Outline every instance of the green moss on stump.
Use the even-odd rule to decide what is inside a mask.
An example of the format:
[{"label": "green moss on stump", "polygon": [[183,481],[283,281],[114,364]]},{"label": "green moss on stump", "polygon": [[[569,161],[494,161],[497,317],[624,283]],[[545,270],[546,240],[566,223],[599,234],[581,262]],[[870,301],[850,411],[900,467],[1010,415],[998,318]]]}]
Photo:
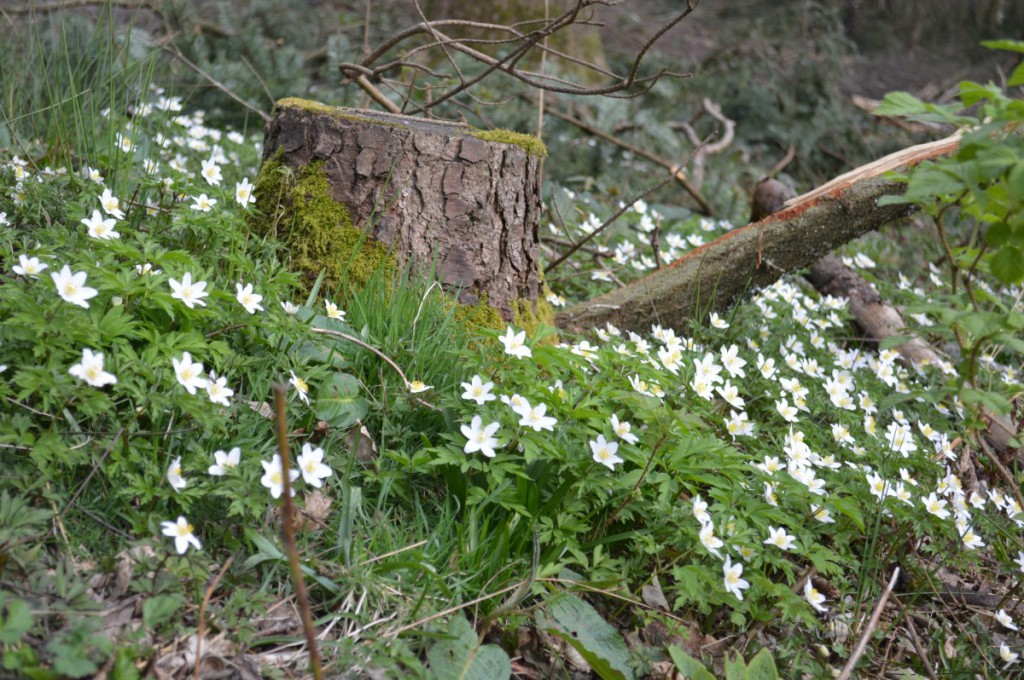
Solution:
[{"label": "green moss on stump", "polygon": [[[520,147],[530,156],[545,158],[548,154],[546,146],[540,139],[534,136],[504,129],[482,130],[465,125],[452,123],[451,126],[454,133],[461,132],[488,142],[508,144]],[[402,128],[399,124],[352,113],[347,109],[326,105],[315,101],[294,97],[278,100],[275,104],[275,108],[294,108],[346,120],[385,127]]]},{"label": "green moss on stump", "polygon": [[529,155],[544,158],[549,154],[546,147],[542,140],[535,136],[503,129],[483,130],[468,128],[469,134],[484,141],[490,142],[517,145]]},{"label": "green moss on stump", "polygon": [[317,162],[296,172],[281,163],[280,152],[264,163],[255,181],[254,192],[261,217],[254,222],[254,230],[262,236],[273,235],[288,251],[291,267],[305,275],[308,286],[324,271],[324,285],[329,289],[337,287],[342,282],[363,285],[375,271],[382,269],[394,270],[396,262],[387,248],[352,224],[347,207],[333,198],[322,162]]}]

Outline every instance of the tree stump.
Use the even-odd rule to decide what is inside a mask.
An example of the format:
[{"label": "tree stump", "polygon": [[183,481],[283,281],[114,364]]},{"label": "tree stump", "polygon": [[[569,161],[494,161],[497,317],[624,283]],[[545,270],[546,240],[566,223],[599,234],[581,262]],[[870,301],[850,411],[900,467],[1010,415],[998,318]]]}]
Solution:
[{"label": "tree stump", "polygon": [[[261,178],[269,167],[287,166],[297,174],[315,167],[326,180],[329,197],[341,207],[349,223],[330,228],[360,228],[372,244],[383,245],[400,266],[410,263],[423,273],[436,265],[436,276],[446,290],[457,293],[461,304],[471,305],[486,302],[510,322],[523,301],[536,302],[540,291],[538,226],[541,212],[541,163],[546,151],[537,138],[506,131],[483,132],[461,124],[421,119],[381,112],[330,107],[295,98],[278,101],[266,137]],[[326,259],[351,258],[337,237],[309,237],[326,241]],[[286,240],[290,248],[317,245],[290,243],[305,236],[298,232]]]}]

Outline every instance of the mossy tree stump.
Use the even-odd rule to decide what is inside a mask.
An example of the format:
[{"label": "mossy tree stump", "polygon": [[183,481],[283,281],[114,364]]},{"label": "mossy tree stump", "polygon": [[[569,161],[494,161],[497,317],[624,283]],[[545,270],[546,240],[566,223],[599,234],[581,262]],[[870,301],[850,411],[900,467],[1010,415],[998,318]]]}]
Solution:
[{"label": "mossy tree stump", "polygon": [[[436,267],[436,276],[446,290],[458,293],[460,303],[473,306],[485,301],[509,322],[524,309],[524,302],[535,303],[540,292],[538,230],[541,208],[541,163],[545,148],[536,138],[509,132],[482,132],[466,126],[378,112],[329,107],[298,99],[279,100],[267,133],[257,195],[272,199],[263,212],[278,210],[277,231],[292,251],[293,263],[313,276],[323,270],[352,273],[351,263],[367,251],[377,263],[382,250],[400,265],[411,262],[423,273]],[[275,184],[290,176],[292,193],[274,190]],[[315,209],[303,215],[302,207]],[[282,172],[282,165],[294,172]]]}]

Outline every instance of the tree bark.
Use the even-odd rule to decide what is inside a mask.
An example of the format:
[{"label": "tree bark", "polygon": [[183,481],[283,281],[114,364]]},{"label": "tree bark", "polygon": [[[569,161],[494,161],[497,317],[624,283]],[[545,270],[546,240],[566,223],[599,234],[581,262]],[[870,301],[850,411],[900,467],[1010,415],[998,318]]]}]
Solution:
[{"label": "tree bark", "polygon": [[883,178],[885,173],[957,150],[959,133],[941,140],[905,149],[843,175],[817,189],[787,202],[784,210],[762,220],[730,232],[636,282],[570,308],[557,316],[558,326],[578,333],[610,322],[626,330],[646,330],[654,323],[681,328],[687,320],[704,317],[712,311],[721,312],[750,289],[766,287],[785,274],[806,266],[846,242],[912,212],[912,208],[904,205],[876,205],[881,196],[902,194],[905,185]]},{"label": "tree bark", "polygon": [[485,300],[508,320],[512,319],[512,303],[521,300],[536,301],[540,288],[538,261],[541,176],[541,157],[528,152],[528,146],[481,139],[467,126],[372,111],[332,108],[301,100],[279,101],[265,139],[264,162],[274,160],[297,170],[321,163],[333,200],[345,205],[352,225],[366,230],[371,238],[388,246],[400,264],[414,262],[422,271],[436,264],[436,275],[447,290],[459,292],[460,303],[473,305]]}]

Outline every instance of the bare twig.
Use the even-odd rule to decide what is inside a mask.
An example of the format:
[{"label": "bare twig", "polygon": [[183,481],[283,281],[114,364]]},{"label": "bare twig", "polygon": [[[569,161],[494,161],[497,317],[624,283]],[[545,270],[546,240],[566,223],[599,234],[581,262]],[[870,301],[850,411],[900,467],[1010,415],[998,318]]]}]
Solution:
[{"label": "bare twig", "polygon": [[[636,96],[645,92],[663,76],[687,77],[691,74],[674,73],[663,69],[653,75],[643,77],[639,75],[640,67],[650,48],[667,32],[692,13],[698,6],[700,0],[687,0],[685,8],[657,30],[638,51],[626,76],[617,75],[598,65],[552,49],[546,43],[549,36],[575,24],[590,24],[589,20],[580,16],[583,10],[594,6],[612,4],[607,0],[578,0],[559,16],[540,21],[503,25],[461,20],[428,21],[420,10],[421,22],[395,34],[364,56],[361,64],[339,63],[339,69],[346,78],[361,71],[371,85],[386,72],[397,68],[398,62],[391,62],[369,69],[375,62],[408,38],[425,33],[431,36],[433,43],[415,48],[405,55],[403,62],[413,53],[438,48],[442,50],[447,60],[455,66],[449,50],[458,51],[485,65],[483,72],[468,79],[459,72],[459,84],[408,112],[413,115],[424,112],[457,95],[467,91],[495,71],[501,71],[538,90],[589,96]],[[531,72],[518,68],[517,64],[534,48],[542,50],[542,58],[550,54],[598,73],[613,81],[605,86],[586,87],[545,74]],[[463,39],[449,37],[439,30],[447,27],[465,27],[510,33],[511,37],[499,40]],[[469,44],[509,44],[520,43],[500,60],[473,48]],[[538,28],[524,34],[517,27],[540,24]],[[641,91],[634,91],[639,84]]]},{"label": "bare twig", "polygon": [[286,408],[286,386],[279,384],[275,384],[276,427],[281,467],[283,490],[282,515],[282,531],[285,550],[287,554],[306,639],[309,649],[310,663],[313,675],[316,680],[323,680],[323,672],[316,642],[316,634],[313,626],[312,615],[295,542],[293,522],[294,511],[291,498],[292,492],[290,476],[290,463]]},{"label": "bare twig", "polygon": [[[913,615],[909,612],[905,612],[908,629],[912,643],[927,674],[930,680],[938,680],[937,676],[929,660],[927,653],[920,640],[913,621]],[[896,605],[904,608],[903,604],[895,594],[890,595]]]},{"label": "bare twig", "polygon": [[246,100],[187,58],[178,47],[172,44],[163,45],[163,49],[168,52],[181,61],[223,93],[257,115],[265,122],[269,122],[272,118],[269,114]]},{"label": "bare twig", "polygon": [[617,220],[623,214],[637,201],[645,198],[652,193],[664,186],[675,178],[674,174],[673,174],[645,190],[630,201],[624,203],[608,220],[578,241],[575,245],[567,250],[559,257],[545,267],[545,273],[548,274],[588,242]]},{"label": "bare twig", "polygon": [[609,516],[605,521],[603,526],[603,530],[608,528],[615,520],[621,511],[630,501],[639,486],[645,478],[660,447],[664,442],[668,433],[664,433],[652,449],[645,466],[641,474],[638,478],[630,491],[619,505]]},{"label": "bare twig", "polygon": [[195,680],[200,680],[201,676],[202,646],[202,642],[205,634],[206,620],[205,612],[211,597],[221,579],[233,562],[234,558],[232,555],[225,562],[219,571],[211,581],[205,590],[204,596],[199,609],[199,617],[197,629],[194,674]]},{"label": "bare twig", "polygon": [[125,427],[121,427],[116,433],[107,448],[101,456],[94,464],[92,469],[85,479],[78,487],[70,500],[57,516],[59,522],[73,507],[77,500],[101,465],[116,445],[118,441],[125,431]]},{"label": "bare twig", "polygon": [[614,144],[636,155],[644,158],[672,172],[674,178],[699,205],[701,213],[710,216],[714,216],[710,204],[697,187],[688,180],[682,170],[688,161],[679,164],[675,164],[647,150],[629,143],[585,121],[570,114],[555,110],[549,107],[546,112],[547,113],[572,124],[591,134]]},{"label": "bare twig", "polygon": [[849,680],[853,670],[866,649],[867,643],[876,628],[885,604],[894,588],[900,572],[899,566],[894,568],[893,573],[887,586],[879,598],[868,622],[853,650],[851,656],[837,677],[837,680]]},{"label": "bare twig", "polygon": [[309,327],[312,332],[341,338],[358,345],[372,352],[393,368],[399,375],[402,379],[407,390],[410,386],[410,383],[402,369],[391,359],[376,348],[349,334],[342,332],[333,330],[314,327]]},{"label": "bare twig", "polygon": [[783,158],[770,169],[766,175],[767,177],[772,178],[776,177],[782,170],[786,168],[795,157],[795,146],[790,146],[787,150]]}]

